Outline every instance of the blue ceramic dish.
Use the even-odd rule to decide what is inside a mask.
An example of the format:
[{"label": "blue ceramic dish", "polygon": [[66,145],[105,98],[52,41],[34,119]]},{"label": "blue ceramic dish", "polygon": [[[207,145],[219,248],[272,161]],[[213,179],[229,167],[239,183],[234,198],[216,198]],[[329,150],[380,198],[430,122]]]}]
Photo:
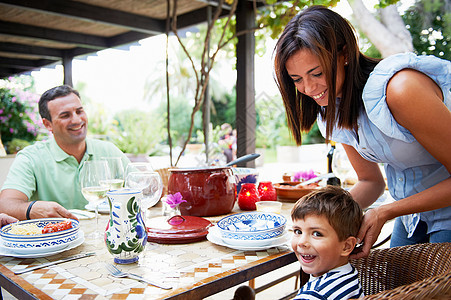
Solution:
[{"label": "blue ceramic dish", "polygon": [[266,212],[248,212],[246,213],[241,213],[228,216],[220,220],[217,224],[222,238],[230,240],[230,239],[241,240],[263,240],[277,237],[284,233],[287,221],[283,215]]},{"label": "blue ceramic dish", "polygon": [[[22,221],[7,225],[1,228],[0,235],[3,245],[9,248],[27,248],[46,247],[65,244],[75,241],[79,236],[79,222],[76,220],[61,218],[47,218],[43,219],[38,219]],[[14,226],[26,224],[34,224],[39,228],[44,228],[46,225],[70,220],[72,224],[72,228],[58,232],[32,235],[22,235],[9,233]]]}]

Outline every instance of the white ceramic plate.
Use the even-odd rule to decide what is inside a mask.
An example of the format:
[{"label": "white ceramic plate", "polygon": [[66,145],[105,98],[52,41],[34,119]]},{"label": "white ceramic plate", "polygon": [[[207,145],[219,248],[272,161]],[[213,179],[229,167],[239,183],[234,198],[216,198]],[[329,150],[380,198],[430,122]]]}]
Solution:
[{"label": "white ceramic plate", "polygon": [[84,238],[84,232],[79,230],[78,234],[77,232],[77,237],[72,241],[67,243],[49,246],[41,247],[18,248],[15,248],[3,246],[2,247],[10,252],[18,254],[33,254],[46,253],[53,252],[66,249],[72,245],[77,243],[80,239],[80,237]]},{"label": "white ceramic plate", "polygon": [[13,250],[10,248],[5,247],[0,245],[0,255],[5,256],[10,256],[18,258],[37,258],[50,256],[56,254],[72,249],[81,245],[84,241],[84,233],[81,229],[79,232],[79,237],[75,240],[72,242],[67,244],[66,247],[58,249],[59,250],[48,250],[46,249],[43,253],[41,248],[38,252],[34,251],[34,252],[29,251],[28,253],[22,253],[16,252],[17,250]]},{"label": "white ceramic plate", "polygon": [[218,229],[214,226],[209,229],[209,233],[207,235],[207,239],[211,242],[218,245],[227,247],[238,250],[247,251],[256,251],[265,250],[270,248],[287,245],[291,240],[292,233],[286,232],[279,238],[275,238],[271,243],[264,246],[259,246],[237,245],[231,245],[226,243],[222,238]]}]

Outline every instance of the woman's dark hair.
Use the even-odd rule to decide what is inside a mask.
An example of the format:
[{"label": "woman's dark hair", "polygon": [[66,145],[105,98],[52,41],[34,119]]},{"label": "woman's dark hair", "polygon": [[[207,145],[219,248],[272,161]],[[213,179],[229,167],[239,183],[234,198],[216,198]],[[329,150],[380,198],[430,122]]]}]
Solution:
[{"label": "woman's dark hair", "polygon": [[[354,129],[357,125],[357,119],[363,106],[362,95],[363,88],[371,71],[380,60],[367,57],[359,51],[353,27],[349,22],[338,14],[323,6],[312,6],[303,11],[290,20],[277,43],[275,50],[275,78],[285,106],[288,125],[295,140],[298,145],[302,144],[301,132],[310,130],[319,114],[326,120],[326,139],[328,140],[332,133],[332,129],[336,124],[339,128]],[[323,109],[310,97],[298,92],[292,79],[289,75],[285,66],[288,59],[300,49],[308,49],[319,58],[328,88],[328,106]],[[342,91],[342,97],[337,108],[336,104],[336,86],[337,58],[342,53],[347,59],[348,64],[345,68],[345,78]]]},{"label": "woman's dark hair", "polygon": [[41,118],[51,121],[51,116],[48,109],[48,102],[55,99],[66,96],[72,93],[76,95],[80,98],[79,92],[75,90],[71,87],[67,85],[61,85],[48,90],[41,95],[39,102],[39,111]]}]

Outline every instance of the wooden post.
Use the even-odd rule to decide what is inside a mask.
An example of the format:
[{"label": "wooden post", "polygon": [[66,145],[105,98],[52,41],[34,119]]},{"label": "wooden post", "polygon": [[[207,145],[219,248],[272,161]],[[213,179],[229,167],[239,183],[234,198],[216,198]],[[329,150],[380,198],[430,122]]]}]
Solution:
[{"label": "wooden post", "polygon": [[64,52],[63,59],[64,81],[63,79],[64,84],[73,87],[72,74],[72,62],[73,56],[68,55],[68,53]]},{"label": "wooden post", "polygon": [[[238,37],[237,50],[237,81],[236,90],[237,94],[236,107],[237,148],[237,157],[256,152],[255,151],[256,125],[255,96],[254,69],[255,39],[254,33],[251,29],[255,27],[255,13],[253,9],[251,1],[239,0],[236,13],[236,32],[247,31],[249,32]],[[243,164],[238,165],[242,167],[255,167],[255,161],[251,161]]]}]

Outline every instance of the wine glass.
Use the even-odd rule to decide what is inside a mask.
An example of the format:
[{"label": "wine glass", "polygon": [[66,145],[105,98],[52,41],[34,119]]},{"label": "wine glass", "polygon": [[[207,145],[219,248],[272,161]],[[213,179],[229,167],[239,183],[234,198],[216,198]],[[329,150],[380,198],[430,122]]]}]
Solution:
[{"label": "wine glass", "polygon": [[93,161],[85,161],[82,168],[80,172],[80,182],[82,194],[89,203],[93,204],[95,208],[96,230],[89,238],[96,239],[102,238],[102,233],[98,229],[98,205],[106,199],[106,194],[110,187],[108,182],[111,178],[110,172],[108,166],[107,161],[103,160],[95,160]]},{"label": "wine glass", "polygon": [[347,188],[347,183],[350,179],[355,178],[356,178],[356,174],[350,162],[344,149],[342,148],[337,147],[334,151],[333,155],[332,164],[334,174],[339,178],[340,178],[342,185],[343,188]]},{"label": "wine glass", "polygon": [[147,209],[155,205],[159,200],[161,196],[163,188],[162,180],[158,172],[154,171],[150,163],[131,163],[127,165],[125,179],[125,187],[132,188],[142,190],[143,194],[143,197],[141,201],[141,207],[144,214],[147,210]]},{"label": "wine glass", "polygon": [[122,161],[123,160],[119,157],[102,157],[101,160],[103,160],[107,161],[111,176],[111,179],[105,182],[105,184],[109,185],[110,189],[110,190],[119,189],[123,187],[124,183],[124,169]]}]

